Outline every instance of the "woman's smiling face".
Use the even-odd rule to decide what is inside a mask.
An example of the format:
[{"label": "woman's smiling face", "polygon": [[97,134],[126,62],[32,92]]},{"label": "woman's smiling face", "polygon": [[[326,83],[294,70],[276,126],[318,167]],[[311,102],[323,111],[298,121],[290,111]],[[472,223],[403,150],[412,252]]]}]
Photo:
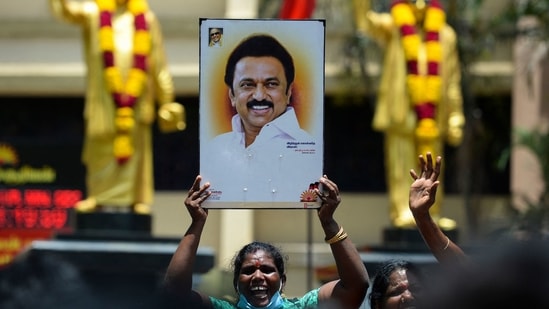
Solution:
[{"label": "woman's smiling face", "polygon": [[241,268],[238,279],[238,292],[245,297],[250,304],[256,307],[262,307],[267,306],[275,293],[281,289],[283,283],[279,272],[272,257],[263,250],[260,249],[253,253],[247,254]]}]

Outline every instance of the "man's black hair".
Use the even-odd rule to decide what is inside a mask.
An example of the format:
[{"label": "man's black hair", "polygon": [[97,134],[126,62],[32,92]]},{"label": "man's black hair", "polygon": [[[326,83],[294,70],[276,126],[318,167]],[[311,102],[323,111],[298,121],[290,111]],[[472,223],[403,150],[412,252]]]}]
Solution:
[{"label": "man's black hair", "polygon": [[273,57],[280,61],[284,68],[286,80],[287,80],[287,91],[294,80],[295,74],[295,69],[292,57],[286,49],[278,40],[271,36],[266,34],[255,34],[246,38],[233,50],[228,59],[226,66],[224,80],[227,86],[233,91],[232,84],[233,83],[235,67],[238,61],[245,57]]}]

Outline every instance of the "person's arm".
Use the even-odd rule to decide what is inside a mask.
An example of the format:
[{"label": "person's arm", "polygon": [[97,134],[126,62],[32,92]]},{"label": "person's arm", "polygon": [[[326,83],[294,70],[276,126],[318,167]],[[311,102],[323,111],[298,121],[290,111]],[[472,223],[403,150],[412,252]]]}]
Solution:
[{"label": "person's arm", "polygon": [[414,181],[410,187],[409,202],[409,206],[415,220],[417,226],[426,244],[432,253],[440,263],[455,265],[455,262],[462,263],[466,263],[468,259],[467,255],[448,237],[444,233],[436,223],[429,213],[430,207],[434,204],[436,196],[436,192],[440,182],[438,179],[441,169],[442,159],[439,155],[434,166],[431,153],[427,152],[426,159],[423,155],[419,155],[419,160],[421,171],[419,176],[412,168],[410,173]]},{"label": "person's arm", "polygon": [[167,56],[165,50],[163,35],[161,25],[157,17],[152,11],[147,11],[147,20],[149,23],[149,28],[152,44],[151,43],[150,65],[149,69],[151,74],[153,75],[153,81],[155,89],[155,95],[157,102],[161,105],[174,102],[175,98],[175,94],[173,78],[168,66]]},{"label": "person's arm", "polygon": [[463,111],[463,102],[461,80],[461,69],[457,47],[457,39],[455,31],[448,25],[442,30],[445,38],[443,50],[445,48],[447,56],[444,59],[444,77],[445,83],[443,91],[444,98],[443,99],[447,116],[446,121],[447,130],[446,139],[449,145],[454,146],[458,146],[463,141],[463,128],[465,124],[465,117]]},{"label": "person's arm", "polygon": [[175,91],[173,77],[169,69],[161,26],[159,20],[152,11],[147,11],[147,17],[152,44],[149,59],[149,70],[154,90],[154,95],[159,108],[157,113],[158,117],[158,127],[162,133],[167,133],[181,131],[186,128],[186,120],[185,109],[183,105],[175,101]]},{"label": "person's arm", "polygon": [[314,190],[321,198],[322,204],[318,211],[318,216],[326,237],[326,240],[330,245],[336,265],[338,271],[339,279],[327,283],[321,286],[319,292],[319,301],[329,301],[334,300],[344,308],[358,308],[363,301],[369,285],[369,279],[367,271],[356,247],[343,229],[336,221],[333,217],[333,215],[341,200],[338,188],[336,184],[325,176],[320,179],[324,191],[328,194],[321,193],[319,189]]},{"label": "person's arm", "polygon": [[49,0],[50,8],[52,12],[56,17],[56,18],[64,20],[68,22],[77,23],[83,23],[85,19],[86,14],[86,10],[90,10],[92,4],[95,5],[94,3],[90,2],[89,3],[85,2],[74,1],[62,0]]},{"label": "person's arm", "polygon": [[371,0],[352,0],[352,7],[354,14],[355,26],[357,31],[363,35],[368,36],[382,46],[385,46],[390,39],[393,28],[393,21],[391,15],[386,13],[377,13],[371,9]]},{"label": "person's arm", "polygon": [[352,8],[354,13],[355,23],[357,29],[362,31],[368,28],[368,20],[366,16],[371,9],[371,0],[352,0]]},{"label": "person's arm", "polygon": [[173,298],[187,304],[192,303],[206,307],[212,307],[208,297],[192,290],[192,282],[193,268],[200,240],[208,214],[208,210],[201,207],[201,203],[210,196],[208,189],[210,185],[206,183],[200,187],[201,176],[197,176],[185,200],[185,205],[191,217],[192,221],[184,236],[180,242],[168,266],[164,281],[164,286],[168,294]]}]

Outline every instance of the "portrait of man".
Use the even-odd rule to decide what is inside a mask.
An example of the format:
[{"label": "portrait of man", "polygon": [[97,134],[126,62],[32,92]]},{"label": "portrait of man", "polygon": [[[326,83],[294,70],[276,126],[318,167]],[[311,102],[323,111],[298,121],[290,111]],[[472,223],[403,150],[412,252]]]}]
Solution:
[{"label": "portrait of man", "polygon": [[[215,74],[215,70],[201,69],[201,133],[200,174],[211,183],[212,194],[206,207],[231,208],[276,208],[317,207],[317,200],[312,191],[322,173],[323,150],[322,135],[323,78],[318,79],[317,71],[323,76],[323,38],[324,24],[314,21],[288,24],[280,35],[266,30],[280,27],[273,27],[272,23],[285,24],[289,21],[257,21],[243,20],[236,23],[232,20],[231,27],[255,31],[248,33],[244,32],[232,42],[232,47],[225,53],[201,53],[201,65],[206,62],[212,69],[215,59],[223,59],[223,72]],[[316,25],[318,52],[321,56],[311,57],[318,63],[301,63],[306,55],[294,54],[288,46],[301,43],[297,40],[282,40],[286,37],[299,36],[299,30],[307,34],[311,25]],[[223,81],[223,96],[216,97],[211,95],[215,90],[207,90],[206,83],[215,83],[214,76]],[[227,122],[223,129],[218,122]],[[308,67],[313,69],[307,72],[301,70]],[[238,32],[231,29],[231,37]],[[230,43],[225,39],[224,48]],[[223,106],[215,105],[220,100]],[[243,25],[251,22],[255,25]],[[299,45],[293,45],[297,51]]]},{"label": "portrait of man", "polygon": [[223,30],[222,28],[210,28],[209,31],[209,45],[207,46],[214,47],[218,47],[222,46],[222,42]]}]

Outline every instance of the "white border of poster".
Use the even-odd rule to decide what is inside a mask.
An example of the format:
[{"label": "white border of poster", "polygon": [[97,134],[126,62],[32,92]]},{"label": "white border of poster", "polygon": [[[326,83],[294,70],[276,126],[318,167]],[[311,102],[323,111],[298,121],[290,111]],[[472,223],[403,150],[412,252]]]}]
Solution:
[{"label": "white border of poster", "polygon": [[[200,173],[204,182],[210,182],[212,195],[201,205],[206,208],[246,209],[259,208],[320,208],[320,201],[314,192],[323,173],[323,151],[325,24],[323,20],[229,19],[200,19],[200,80],[199,103]],[[231,90],[224,81],[226,67],[230,54],[244,39],[258,35],[268,35],[277,40],[291,55],[295,69],[295,78],[287,94],[291,94],[284,113],[263,127],[253,143],[246,146],[242,123],[230,97]],[[221,44],[210,46],[210,32],[221,35]],[[265,83],[249,78],[255,89],[265,90]],[[249,106],[247,112],[252,113]]]}]

